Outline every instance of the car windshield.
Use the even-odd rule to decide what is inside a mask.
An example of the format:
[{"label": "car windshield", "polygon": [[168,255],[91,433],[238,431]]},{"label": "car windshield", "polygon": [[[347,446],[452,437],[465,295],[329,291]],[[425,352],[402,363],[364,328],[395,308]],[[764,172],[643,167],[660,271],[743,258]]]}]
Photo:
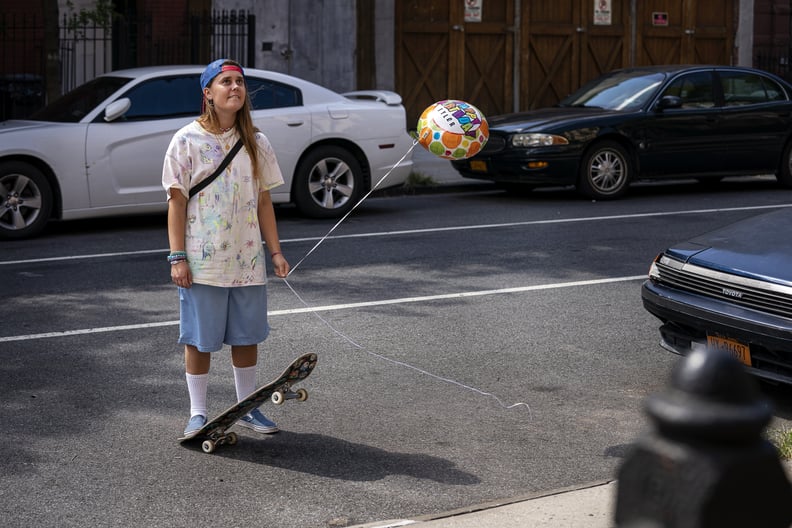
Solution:
[{"label": "car windshield", "polygon": [[78,122],[96,107],[100,103],[130,81],[130,78],[116,77],[99,77],[86,83],[67,93],[42,109],[34,113],[29,119],[39,121],[71,123]]},{"label": "car windshield", "polygon": [[665,78],[665,74],[633,71],[619,71],[599,78],[587,84],[560,102],[559,106],[589,107],[613,110],[630,111],[638,109],[653,97]]}]

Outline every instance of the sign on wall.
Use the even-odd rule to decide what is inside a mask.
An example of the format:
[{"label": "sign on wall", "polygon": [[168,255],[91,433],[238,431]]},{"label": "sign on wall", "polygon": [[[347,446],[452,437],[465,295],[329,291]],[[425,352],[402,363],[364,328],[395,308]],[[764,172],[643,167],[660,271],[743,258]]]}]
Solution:
[{"label": "sign on wall", "polygon": [[668,12],[652,12],[652,26],[668,26],[669,22],[668,17]]},{"label": "sign on wall", "polygon": [[464,0],[465,4],[464,17],[464,22],[482,22],[482,6],[483,0]]},{"label": "sign on wall", "polygon": [[612,25],[612,0],[594,0],[594,14],[593,25]]}]

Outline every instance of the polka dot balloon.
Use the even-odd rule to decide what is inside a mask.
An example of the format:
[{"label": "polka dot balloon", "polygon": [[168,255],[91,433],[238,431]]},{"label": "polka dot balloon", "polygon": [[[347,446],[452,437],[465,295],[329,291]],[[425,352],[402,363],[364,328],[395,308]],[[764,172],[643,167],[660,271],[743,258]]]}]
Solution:
[{"label": "polka dot balloon", "polygon": [[417,129],[419,143],[430,152],[439,157],[451,160],[466,159],[478,153],[486,143],[489,134],[487,122],[483,115],[476,107],[469,103],[457,100],[444,100],[435,103],[426,108],[419,119]]}]

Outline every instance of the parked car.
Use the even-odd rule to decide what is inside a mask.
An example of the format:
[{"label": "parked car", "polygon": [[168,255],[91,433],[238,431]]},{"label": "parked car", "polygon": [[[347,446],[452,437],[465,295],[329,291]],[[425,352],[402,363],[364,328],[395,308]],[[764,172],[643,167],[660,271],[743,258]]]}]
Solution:
[{"label": "parked car", "polygon": [[[161,180],[164,153],[174,132],[198,116],[201,103],[199,78],[204,66],[169,66],[123,70],[104,74],[70,92],[25,120],[11,120],[0,123],[0,238],[22,238],[37,234],[50,218],[72,219],[167,210]],[[253,107],[254,123],[267,135],[276,152],[285,183],[271,192],[275,203],[293,202],[304,216],[335,217],[343,215],[392,168],[383,186],[403,184],[412,167],[411,155],[396,166],[413,144],[406,127],[406,114],[399,95],[388,91],[365,91],[340,94],[301,79],[269,71],[245,69],[246,80]]]},{"label": "parked car", "polygon": [[631,182],[642,179],[692,178],[702,180],[715,180],[731,175],[775,174],[782,185],[792,187],[792,86],[774,75],[754,69],[722,66],[657,66],[616,70],[592,81],[553,107],[520,113],[488,117],[490,137],[480,154],[465,160],[451,162],[463,177],[494,181],[507,187],[526,189],[539,186],[574,185],[581,194],[593,199],[612,199],[624,196]]},{"label": "parked car", "polygon": [[660,329],[661,347],[684,356],[699,347],[712,347],[732,353],[754,374],[763,378],[792,385],[792,258],[792,239],[787,235],[792,229],[792,209],[784,208],[771,213],[759,215],[676,245],[660,253],[651,265],[648,280],[642,284],[642,300],[645,308],[662,322]]}]

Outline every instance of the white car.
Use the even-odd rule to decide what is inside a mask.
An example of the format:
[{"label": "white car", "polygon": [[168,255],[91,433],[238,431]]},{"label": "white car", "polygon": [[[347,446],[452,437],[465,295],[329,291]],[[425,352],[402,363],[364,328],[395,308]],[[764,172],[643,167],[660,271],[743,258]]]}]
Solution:
[{"label": "white car", "polygon": [[[201,100],[199,79],[203,66],[169,66],[121,70],[100,76],[70,92],[26,120],[0,121],[0,238],[25,238],[39,233],[51,218],[66,220],[123,214],[165,212],[166,200],[161,181],[164,153],[175,131],[199,115]],[[288,75],[253,69],[244,69],[256,126],[266,134],[275,150],[286,183],[271,192],[275,203],[293,202],[302,214],[313,217],[338,217],[345,213],[390,171],[381,187],[403,184],[412,169],[411,140],[407,130],[405,111],[398,94],[387,91],[364,91],[341,94]]]}]

